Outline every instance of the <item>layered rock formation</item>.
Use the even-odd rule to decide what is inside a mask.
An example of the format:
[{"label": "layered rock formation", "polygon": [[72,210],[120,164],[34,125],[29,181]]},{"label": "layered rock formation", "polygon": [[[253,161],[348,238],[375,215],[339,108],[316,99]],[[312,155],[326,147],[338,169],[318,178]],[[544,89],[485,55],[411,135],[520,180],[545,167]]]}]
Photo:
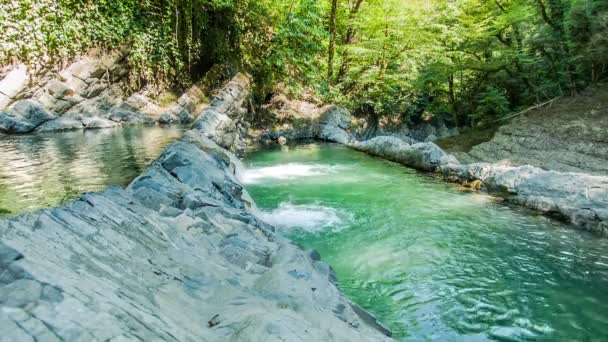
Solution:
[{"label": "layered rock formation", "polygon": [[564,98],[554,102],[549,106],[532,111],[516,118],[506,125],[502,126],[491,141],[476,146],[468,153],[474,160],[488,162],[508,161],[512,166],[531,165],[548,170],[553,170],[561,172],[582,172],[600,176],[608,176],[608,106],[608,87],[604,86],[591,87],[575,97]]},{"label": "layered rock formation", "polygon": [[203,133],[205,137],[210,139],[220,146],[236,153],[242,153],[247,145],[246,138],[249,126],[249,124],[246,120],[247,108],[251,83],[250,76],[239,73],[227,84],[222,89],[214,98],[209,108],[204,111],[193,124],[193,128]]},{"label": "layered rock formation", "polygon": [[[162,107],[154,103],[145,90],[132,94],[125,93],[128,71],[125,52],[117,51],[109,54],[84,56],[62,70],[49,70],[41,75],[30,75],[24,65],[17,65],[0,77],[0,133],[26,133],[34,131],[48,131],[95,128],[107,128],[125,124],[191,122],[204,98],[203,92],[195,85],[174,102]],[[38,108],[50,113],[42,121],[40,116],[33,119],[21,112],[20,107],[25,107],[24,100],[29,108]]]},{"label": "layered rock formation", "polygon": [[[65,206],[31,213],[0,222],[0,337],[12,341],[50,341],[77,340],[100,341],[153,340],[185,341],[388,341],[390,333],[377,322],[374,317],[346,299],[334,285],[335,276],[330,266],[321,261],[317,252],[305,252],[275,232],[274,228],[256,218],[254,204],[239,181],[239,162],[233,155],[208,138],[209,131],[194,130],[187,133],[185,138],[169,147],[149,169],[124,189],[113,187],[102,193],[85,194]],[[230,96],[212,106],[219,114],[222,108],[234,108],[225,112],[229,117],[238,107],[238,96]]]}]

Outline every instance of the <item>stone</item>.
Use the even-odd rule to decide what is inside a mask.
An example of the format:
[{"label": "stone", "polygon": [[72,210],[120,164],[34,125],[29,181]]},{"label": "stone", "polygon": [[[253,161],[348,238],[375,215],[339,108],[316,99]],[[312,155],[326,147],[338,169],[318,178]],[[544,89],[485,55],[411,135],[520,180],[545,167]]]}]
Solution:
[{"label": "stone", "polygon": [[86,117],[82,119],[82,122],[85,128],[90,129],[95,129],[112,128],[117,126],[117,123],[113,121],[106,119],[98,117]]},{"label": "stone", "polygon": [[74,95],[74,91],[65,83],[58,80],[52,80],[47,83],[46,88],[48,91],[50,95],[57,99],[62,99],[66,96],[70,95]]},{"label": "stone", "polygon": [[69,130],[83,129],[84,126],[80,118],[68,116],[63,116],[56,119],[48,121],[36,128],[37,132],[64,131]]},{"label": "stone", "polygon": [[169,124],[177,122],[178,120],[176,117],[168,113],[163,113],[158,120],[159,123],[162,124]]},{"label": "stone", "polygon": [[71,75],[83,81],[84,81],[90,78],[100,78],[106,73],[106,69],[96,60],[92,58],[85,57],[77,61],[68,67],[66,71]]},{"label": "stone", "polygon": [[9,106],[12,101],[11,98],[5,95],[0,93],[0,111],[5,109],[5,108]]},{"label": "stone", "polygon": [[285,137],[281,136],[277,139],[278,144],[281,145],[286,145],[287,143],[287,139]]},{"label": "stone", "polygon": [[55,116],[47,111],[39,104],[30,100],[22,100],[16,102],[10,110],[0,113],[0,132],[7,133],[18,133],[16,134],[28,133],[45,122],[54,119]]},{"label": "stone", "polygon": [[28,78],[27,68],[25,65],[21,64],[9,72],[0,82],[0,93],[12,99],[13,98],[26,87]]},{"label": "stone", "polygon": [[103,83],[99,82],[98,82],[89,86],[86,90],[81,93],[82,96],[88,99],[95,97],[101,94],[107,87],[107,85]]},{"label": "stone", "polygon": [[354,149],[401,163],[401,164],[425,171],[436,171],[445,163],[448,157],[446,153],[433,143],[422,143],[410,144],[396,137],[381,136],[362,142],[356,142],[349,145]]}]

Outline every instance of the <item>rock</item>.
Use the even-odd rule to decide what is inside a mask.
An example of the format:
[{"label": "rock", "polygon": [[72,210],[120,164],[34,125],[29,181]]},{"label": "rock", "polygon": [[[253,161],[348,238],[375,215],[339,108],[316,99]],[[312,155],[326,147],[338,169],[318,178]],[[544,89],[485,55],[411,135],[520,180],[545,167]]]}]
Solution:
[{"label": "rock", "polygon": [[586,173],[599,176],[608,176],[608,105],[608,90],[605,86],[589,87],[582,94],[572,98],[567,97],[556,101],[552,105],[541,108],[515,118],[499,129],[491,140],[473,147],[469,154],[476,161],[494,163],[509,159],[514,166],[530,165],[544,169],[565,172]]},{"label": "rock", "polygon": [[96,82],[88,87],[86,90],[81,93],[82,96],[88,99],[95,97],[99,95],[107,88],[106,84],[100,82]]},{"label": "rock", "polygon": [[483,187],[509,201],[559,218],[584,229],[596,232],[604,235],[608,233],[608,186],[608,177],[602,176],[595,176],[579,173],[565,173],[544,170],[531,166],[522,166],[518,167],[500,164],[478,163],[466,165],[451,162],[442,164],[441,170],[445,178],[455,180],[476,189]]},{"label": "rock", "polygon": [[316,261],[255,216],[248,203],[250,199],[236,177],[231,161],[236,158],[194,130],[187,139],[169,147],[149,169],[124,189],[113,187],[102,193],[85,194],[62,207],[43,210],[0,221],[0,261],[2,268],[19,270],[2,283],[0,293],[0,330],[5,338],[19,340],[134,340],[224,341],[229,340],[268,341],[278,339],[293,341],[389,341],[390,331],[382,330],[373,317],[358,307],[353,307],[332,282],[331,267],[320,261]]},{"label": "rock", "polygon": [[82,122],[78,117],[63,116],[56,119],[48,121],[38,127],[35,131],[41,132],[60,131],[80,129],[85,128]]},{"label": "rock", "polygon": [[242,120],[246,110],[241,110],[245,100],[249,95],[250,80],[248,76],[239,73],[224,87],[214,99],[210,107],[203,112],[195,121],[192,127],[206,137],[220,146],[229,150],[240,154],[245,150],[246,144],[246,129],[243,131],[237,123]]},{"label": "rock", "polygon": [[0,82],[0,93],[6,96],[11,99],[24,89],[27,84],[28,77],[27,68],[26,66],[21,64],[14,69],[9,72]]},{"label": "rock", "polygon": [[98,117],[86,117],[82,119],[82,122],[85,128],[90,129],[95,129],[112,128],[117,126],[116,122]]},{"label": "rock", "polygon": [[74,91],[65,83],[58,80],[51,80],[48,84],[47,82],[46,88],[48,91],[50,95],[57,99],[62,99],[66,96],[70,95],[74,95]]},{"label": "rock", "polygon": [[5,95],[0,93],[0,111],[4,109],[9,106],[12,101],[11,98]]},{"label": "rock", "polygon": [[100,78],[106,73],[106,69],[94,58],[84,57],[74,63],[70,65],[64,73],[66,80],[69,76],[73,76],[83,81],[84,81],[90,78]]},{"label": "rock", "polygon": [[39,104],[30,100],[23,100],[16,102],[10,110],[0,113],[0,132],[7,133],[19,133],[17,134],[28,133],[45,122],[54,119],[55,116],[47,111]]},{"label": "rock", "polygon": [[391,137],[383,136],[374,138],[364,142],[356,142],[349,145],[354,149],[395,161],[410,167],[425,171],[437,171],[442,165],[448,161],[448,157],[446,153],[433,143],[422,143],[410,144],[396,137]]},{"label": "rock", "polygon": [[337,142],[343,144],[347,144],[351,139],[349,132],[351,117],[349,112],[344,108],[332,106],[322,113],[320,119],[320,127],[319,138],[325,140]]},{"label": "rock", "polygon": [[159,123],[162,124],[169,124],[177,122],[178,120],[176,117],[168,113],[163,113],[158,120]]},{"label": "rock", "polygon": [[278,144],[281,145],[286,145],[287,143],[287,139],[285,137],[281,136],[277,139]]}]

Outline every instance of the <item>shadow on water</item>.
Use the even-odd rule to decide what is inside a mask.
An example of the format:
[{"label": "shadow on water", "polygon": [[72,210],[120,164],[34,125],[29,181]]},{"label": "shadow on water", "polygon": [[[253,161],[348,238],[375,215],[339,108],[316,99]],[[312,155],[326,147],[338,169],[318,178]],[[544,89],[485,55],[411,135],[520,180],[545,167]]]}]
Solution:
[{"label": "shadow on water", "polygon": [[166,146],[180,137],[184,129],[180,127],[132,126],[114,129],[75,131],[17,136],[0,136],[0,216],[4,216],[61,204],[73,199],[84,192],[99,191],[111,185],[125,186],[136,177],[157,158]]}]

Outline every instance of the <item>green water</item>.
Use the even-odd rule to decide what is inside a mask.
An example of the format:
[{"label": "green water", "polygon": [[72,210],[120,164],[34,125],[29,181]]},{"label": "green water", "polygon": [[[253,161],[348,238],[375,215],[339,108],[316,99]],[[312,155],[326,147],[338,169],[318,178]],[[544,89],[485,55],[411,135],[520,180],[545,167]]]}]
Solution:
[{"label": "green water", "polygon": [[151,162],[155,160],[168,144],[180,137],[183,130],[181,127],[131,126],[124,128],[62,132],[14,136],[0,135],[0,217],[57,205],[73,199],[84,192],[105,190],[109,185],[126,185],[145,170]]},{"label": "green water", "polygon": [[248,170],[245,175],[247,186],[261,210],[264,219],[278,226],[284,233],[308,248],[316,248],[336,270],[340,287],[347,296],[375,314],[392,329],[399,341],[473,341],[496,340],[519,341],[608,341],[608,242],[522,209],[509,207],[483,194],[462,192],[458,188],[396,164],[366,156],[339,146],[310,144],[296,147],[254,152],[247,157]]}]

